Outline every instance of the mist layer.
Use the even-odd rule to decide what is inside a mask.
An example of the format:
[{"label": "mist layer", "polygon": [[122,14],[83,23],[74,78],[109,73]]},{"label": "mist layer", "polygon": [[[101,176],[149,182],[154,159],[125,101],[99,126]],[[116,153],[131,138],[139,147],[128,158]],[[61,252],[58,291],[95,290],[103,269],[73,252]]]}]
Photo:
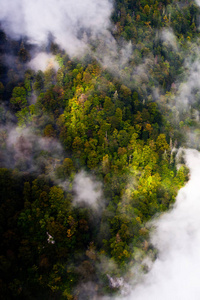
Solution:
[{"label": "mist layer", "polygon": [[95,37],[106,30],[110,23],[109,19],[112,9],[112,3],[108,0],[96,1],[98,0],[73,0],[63,1],[65,0],[47,0],[41,1],[37,0],[33,2],[25,0],[19,1],[8,0],[1,3],[0,20],[2,23],[3,27],[10,36],[17,39],[26,36],[30,42],[40,45],[44,45],[48,42],[49,34],[54,37],[56,42],[70,54],[75,54],[87,47],[87,37]]}]

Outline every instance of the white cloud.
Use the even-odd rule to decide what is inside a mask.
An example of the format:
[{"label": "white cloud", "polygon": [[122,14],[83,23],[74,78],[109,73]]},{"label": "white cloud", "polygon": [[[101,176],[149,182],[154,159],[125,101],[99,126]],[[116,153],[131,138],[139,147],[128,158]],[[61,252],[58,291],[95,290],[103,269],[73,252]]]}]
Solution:
[{"label": "white cloud", "polygon": [[7,33],[13,37],[18,38],[22,36],[27,36],[31,42],[41,45],[46,44],[50,33],[55,37],[55,41],[71,55],[76,54],[86,48],[87,45],[81,37],[81,32],[89,32],[94,37],[100,33],[105,32],[110,23],[109,19],[112,11],[112,3],[108,0],[83,0],[37,0],[33,1],[25,0],[9,0],[1,2],[0,20]]},{"label": "white cloud", "polygon": [[32,69],[37,71],[38,70],[44,71],[49,68],[53,68],[57,71],[59,67],[58,62],[56,61],[54,56],[46,53],[45,52],[41,52],[35,56],[28,64]]},{"label": "white cloud", "polygon": [[168,46],[172,46],[174,50],[176,50],[177,52],[178,48],[177,41],[176,37],[173,32],[172,29],[169,28],[169,29],[164,28],[161,32],[161,39],[165,42],[166,42]]},{"label": "white cloud", "polygon": [[[23,171],[33,172],[40,171],[41,165],[49,166],[49,173],[54,171],[55,166],[60,162],[60,159],[63,159],[63,150],[61,144],[55,139],[44,137],[39,136],[34,133],[34,131],[29,128],[25,128],[15,127],[11,128],[7,127],[5,130],[6,133],[5,138],[5,148],[1,149],[0,154],[2,157],[2,163],[4,167],[14,168],[23,165]],[[46,153],[46,155],[42,155],[41,152]],[[2,130],[4,128],[0,128]]]},{"label": "white cloud", "polygon": [[101,183],[96,181],[89,175],[86,172],[82,171],[75,176],[73,188],[75,192],[76,196],[74,198],[74,202],[75,204],[80,203],[84,203],[94,208],[97,208],[102,207],[103,202],[102,200],[102,196]]},{"label": "white cloud", "polygon": [[187,108],[196,101],[195,96],[193,93],[193,91],[195,88],[199,88],[200,80],[200,65],[199,60],[196,60],[195,62],[191,64],[191,63],[186,61],[185,65],[187,70],[189,70],[187,78],[187,80],[179,85],[178,94],[176,102],[180,110],[184,108]]}]

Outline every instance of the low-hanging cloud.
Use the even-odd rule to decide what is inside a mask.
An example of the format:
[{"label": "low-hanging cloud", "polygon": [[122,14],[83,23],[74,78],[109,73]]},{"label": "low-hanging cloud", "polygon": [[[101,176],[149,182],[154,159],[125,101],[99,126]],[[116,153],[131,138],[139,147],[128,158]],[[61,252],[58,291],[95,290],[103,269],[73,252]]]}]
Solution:
[{"label": "low-hanging cloud", "polygon": [[11,127],[10,129],[8,126],[5,128],[0,128],[0,133],[3,137],[2,147],[0,148],[1,167],[13,168],[17,167],[27,172],[41,172],[41,167],[45,167],[51,165],[51,167],[48,172],[48,173],[53,171],[55,167],[60,161],[63,157],[63,150],[61,144],[55,139],[44,137],[39,136],[34,133],[34,131],[29,128]]},{"label": "low-hanging cloud", "polygon": [[[194,61],[196,62],[191,63],[190,61],[186,61],[185,64],[186,69],[188,70],[187,75],[187,80],[179,85],[178,91],[178,95],[176,100],[176,104],[179,109],[180,110],[184,109],[188,109],[196,101],[194,91],[195,89],[199,89],[200,75],[200,60],[198,59]],[[199,55],[198,51],[197,54]]]},{"label": "low-hanging cloud", "polygon": [[53,68],[57,71],[59,69],[59,65],[57,61],[55,60],[55,56],[48,54],[44,52],[41,52],[37,54],[28,64],[31,69],[36,70],[34,71],[40,70],[44,72],[46,69]]},{"label": "low-hanging cloud", "polygon": [[74,202],[74,204],[83,203],[93,208],[100,208],[102,207],[104,203],[102,199],[102,189],[101,191],[102,186],[100,182],[96,181],[92,176],[83,171],[80,171],[75,177],[73,185],[73,189],[75,193]]},{"label": "low-hanging cloud", "polygon": [[42,0],[44,1],[37,0],[33,1],[23,0],[9,0],[1,2],[0,19],[1,23],[7,34],[14,38],[27,37],[30,42],[40,45],[44,45],[47,43],[50,33],[55,39],[55,41],[71,55],[74,55],[80,52],[87,47],[87,35],[94,38],[98,35],[106,31],[110,23],[110,16],[113,8],[111,0],[83,0]]},{"label": "low-hanging cloud", "polygon": [[161,32],[161,40],[166,43],[167,46],[171,46],[173,49],[173,50],[177,51],[178,49],[178,45],[176,36],[174,34],[173,30],[170,28],[164,28]]},{"label": "low-hanging cloud", "polygon": [[200,297],[200,287],[199,283],[200,273],[200,256],[199,252],[200,246],[200,192],[199,188],[200,176],[200,153],[196,150],[189,149],[185,151],[186,163],[190,170],[190,180],[179,192],[173,209],[169,212],[163,215],[159,220],[154,223],[155,227],[155,231],[152,237],[152,243],[158,250],[158,257],[154,263],[149,273],[144,276],[142,282],[135,286],[129,295],[119,299],[128,300],[167,300],[171,299],[182,300],[189,300],[187,299],[198,300]]}]

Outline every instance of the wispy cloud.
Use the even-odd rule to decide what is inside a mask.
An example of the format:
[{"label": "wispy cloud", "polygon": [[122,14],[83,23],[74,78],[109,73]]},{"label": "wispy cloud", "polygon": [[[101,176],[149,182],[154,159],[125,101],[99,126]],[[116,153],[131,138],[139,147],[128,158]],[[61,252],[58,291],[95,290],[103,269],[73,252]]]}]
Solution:
[{"label": "wispy cloud", "polygon": [[40,45],[44,45],[48,42],[49,34],[53,36],[56,42],[71,55],[74,55],[84,50],[87,46],[87,36],[95,38],[97,35],[106,31],[110,23],[109,19],[112,11],[112,2],[108,0],[103,0],[99,1],[95,0],[58,0],[47,0],[39,1],[17,0],[15,1],[9,0],[1,3],[0,17],[3,27],[11,37],[16,38],[26,36],[30,42]]},{"label": "wispy cloud", "polygon": [[75,177],[73,185],[73,189],[75,193],[74,202],[74,204],[84,204],[92,208],[98,209],[103,207],[104,206],[104,202],[102,198],[102,187],[101,183],[97,181],[90,175],[83,171],[80,171]]}]

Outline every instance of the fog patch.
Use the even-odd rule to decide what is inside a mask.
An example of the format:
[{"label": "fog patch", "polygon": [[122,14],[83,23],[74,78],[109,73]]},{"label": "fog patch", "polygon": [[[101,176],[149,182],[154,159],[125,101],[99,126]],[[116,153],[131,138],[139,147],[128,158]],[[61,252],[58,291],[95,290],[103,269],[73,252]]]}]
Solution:
[{"label": "fog patch", "polygon": [[196,60],[194,63],[186,62],[186,69],[187,79],[186,81],[179,84],[178,92],[177,93],[176,104],[180,110],[187,109],[196,101],[195,96],[195,89],[199,88],[200,82],[200,61]]},{"label": "fog patch", "polygon": [[109,19],[112,11],[112,2],[108,0],[96,1],[98,0],[58,0],[45,0],[41,1],[37,0],[33,2],[26,0],[15,0],[17,1],[8,0],[1,3],[0,18],[1,23],[7,34],[13,38],[18,39],[22,37],[27,37],[30,43],[34,43],[40,46],[46,45],[50,34],[54,37],[55,41],[72,56],[84,51],[87,47],[87,38],[90,37],[94,38],[99,34],[107,30],[110,23]]},{"label": "fog patch", "polygon": [[9,168],[16,168],[21,171],[30,172],[40,172],[42,171],[48,174],[55,171],[54,170],[57,164],[60,163],[60,160],[63,156],[63,151],[62,147],[58,141],[54,139],[50,138],[42,137],[35,134],[34,131],[29,128],[24,129],[17,127],[10,127],[1,128],[2,146],[0,150],[1,160],[1,166]]},{"label": "fog patch", "polygon": [[32,69],[36,71],[40,70],[44,72],[47,69],[52,68],[56,70],[56,72],[59,68],[59,65],[57,61],[55,60],[55,56],[54,56],[50,54],[44,53],[46,52],[42,52],[38,54],[28,63],[28,66]]},{"label": "fog patch", "polygon": [[101,40],[96,50],[96,54],[97,58],[102,65],[106,68],[110,70],[115,72],[116,74],[126,66],[132,54],[132,49],[133,47],[131,42],[129,42],[121,41],[121,45],[119,45],[112,35],[109,33],[103,38],[105,39]]},{"label": "fog patch", "polygon": [[164,28],[161,32],[161,40],[165,43],[166,43],[167,46],[171,46],[176,52],[178,50],[178,46],[176,37],[173,32],[173,30],[169,28],[169,29]]},{"label": "fog patch", "polygon": [[75,177],[73,184],[73,188],[75,195],[74,199],[74,203],[75,205],[80,204],[84,204],[95,209],[98,209],[103,207],[104,206],[104,202],[102,198],[102,185],[101,183],[96,181],[92,176],[83,171],[80,171]]}]

